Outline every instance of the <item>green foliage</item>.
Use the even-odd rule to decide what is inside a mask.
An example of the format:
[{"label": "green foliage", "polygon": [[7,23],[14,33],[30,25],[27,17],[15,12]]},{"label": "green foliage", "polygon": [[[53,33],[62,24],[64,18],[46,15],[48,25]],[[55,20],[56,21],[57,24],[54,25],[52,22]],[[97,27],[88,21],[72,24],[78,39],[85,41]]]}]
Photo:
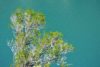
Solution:
[{"label": "green foliage", "polygon": [[27,67],[31,65],[31,66],[38,67],[50,67],[50,64],[54,62],[54,63],[58,63],[59,61],[60,66],[63,67],[67,67],[65,63],[63,63],[67,61],[65,57],[66,57],[67,53],[71,52],[73,50],[73,46],[68,43],[64,42],[63,38],[61,37],[63,36],[62,33],[55,31],[57,32],[52,32],[42,33],[40,30],[44,27],[46,23],[45,21],[45,17],[43,13],[34,11],[35,10],[19,10],[15,12],[11,17],[11,21],[12,21],[11,25],[14,32],[14,38],[10,44],[11,49],[14,55],[14,64],[13,62],[14,66],[15,67]]}]

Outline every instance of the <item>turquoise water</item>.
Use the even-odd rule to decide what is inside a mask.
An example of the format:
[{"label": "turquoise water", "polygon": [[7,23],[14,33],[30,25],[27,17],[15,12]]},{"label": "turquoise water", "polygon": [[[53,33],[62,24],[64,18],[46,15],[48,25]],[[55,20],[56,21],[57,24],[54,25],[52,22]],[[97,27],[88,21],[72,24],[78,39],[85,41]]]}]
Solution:
[{"label": "turquoise water", "polygon": [[[75,47],[75,51],[74,52],[69,54],[68,56],[68,60],[72,65],[69,67],[100,67],[100,47],[100,0],[0,0],[0,67],[9,67],[9,66],[12,61],[12,54],[8,46],[7,45],[7,41],[11,39],[12,37],[12,35],[11,30],[9,25],[10,23],[10,16],[16,9],[17,8],[25,8],[23,9],[31,8],[40,11],[44,12],[46,16],[47,25],[46,26],[46,31],[59,31],[63,33],[64,35],[64,40],[67,41],[71,42]],[[55,67],[55,65],[51,66],[54,67]]]}]

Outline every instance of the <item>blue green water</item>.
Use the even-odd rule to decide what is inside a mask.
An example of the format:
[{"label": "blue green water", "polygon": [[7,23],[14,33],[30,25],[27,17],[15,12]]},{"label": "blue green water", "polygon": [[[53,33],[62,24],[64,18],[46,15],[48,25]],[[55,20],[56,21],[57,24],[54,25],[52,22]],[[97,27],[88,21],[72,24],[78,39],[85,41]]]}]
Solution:
[{"label": "blue green water", "polygon": [[[74,52],[69,54],[68,56],[68,60],[72,65],[69,67],[100,67],[100,32],[100,0],[0,0],[0,67],[9,67],[9,66],[12,61],[12,53],[7,45],[7,41],[11,39],[12,37],[12,35],[11,30],[9,25],[10,23],[10,16],[16,9],[20,7],[25,9],[30,8],[40,11],[44,12],[46,16],[47,25],[46,26],[46,30],[49,31],[59,31],[63,33],[64,35],[64,40],[67,41],[71,42],[75,48],[75,50]],[[51,66],[54,67],[55,67],[55,65]]]}]

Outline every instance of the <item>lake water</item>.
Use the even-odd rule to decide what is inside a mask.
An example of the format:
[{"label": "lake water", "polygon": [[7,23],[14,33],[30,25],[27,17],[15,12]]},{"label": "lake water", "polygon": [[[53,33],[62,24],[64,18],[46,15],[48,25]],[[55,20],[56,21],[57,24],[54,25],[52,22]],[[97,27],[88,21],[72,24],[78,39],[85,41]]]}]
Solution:
[{"label": "lake water", "polygon": [[[29,9],[33,9],[45,13],[46,17],[47,24],[46,27],[46,31],[59,31],[63,33],[64,35],[64,40],[67,41],[71,42],[75,48],[74,52],[70,53],[68,56],[68,63],[73,64],[69,67],[100,67],[100,32],[100,0],[0,0],[0,67],[9,67],[9,66],[12,62],[12,53],[8,46],[7,45],[7,41],[11,39],[12,37],[12,32],[10,26],[10,17],[13,12],[18,8]],[[55,65],[52,65],[52,67],[55,67]]]}]

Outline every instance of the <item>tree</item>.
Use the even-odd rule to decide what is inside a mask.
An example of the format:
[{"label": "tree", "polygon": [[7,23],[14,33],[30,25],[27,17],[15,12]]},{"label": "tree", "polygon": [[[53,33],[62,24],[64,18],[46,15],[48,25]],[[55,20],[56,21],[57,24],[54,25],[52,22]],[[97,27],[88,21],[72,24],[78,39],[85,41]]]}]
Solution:
[{"label": "tree", "polygon": [[51,67],[49,66],[53,63],[57,63],[61,66],[59,67],[66,67],[65,65],[67,64],[66,57],[67,53],[71,52],[73,50],[73,46],[70,44],[66,42],[65,43],[62,37],[62,33],[55,31],[57,32],[42,32],[43,29],[46,23],[45,21],[45,17],[43,13],[28,9],[29,10],[17,10],[11,17],[11,27],[13,31],[14,36],[12,40],[11,41],[10,40],[8,44],[13,53],[13,65],[11,66],[18,67]]}]

